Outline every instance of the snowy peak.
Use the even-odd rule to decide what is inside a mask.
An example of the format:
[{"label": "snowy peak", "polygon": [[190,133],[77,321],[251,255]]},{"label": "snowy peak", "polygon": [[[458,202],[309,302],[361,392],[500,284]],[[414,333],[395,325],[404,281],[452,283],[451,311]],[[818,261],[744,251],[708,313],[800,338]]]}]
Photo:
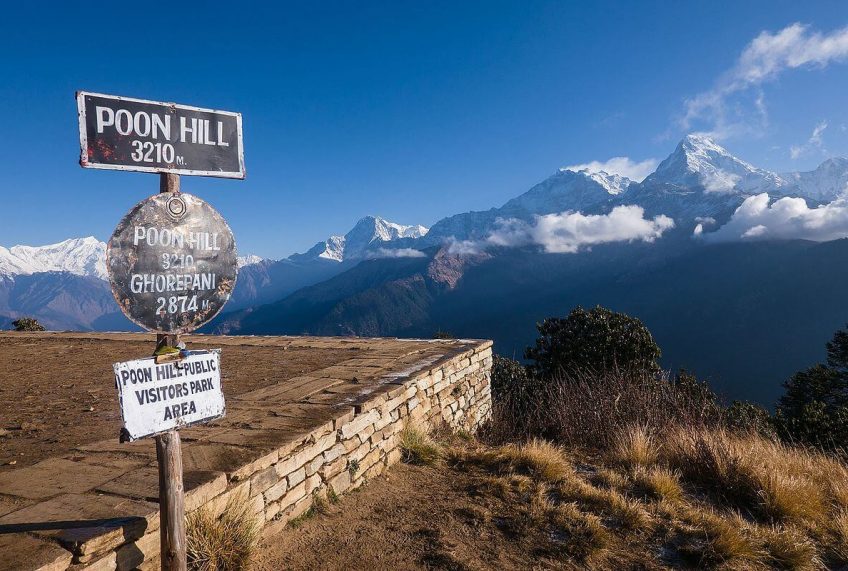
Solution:
[{"label": "snowy peak", "polygon": [[774,173],[756,167],[734,156],[708,137],[696,134],[689,134],[680,142],[673,153],[659,164],[655,172],[648,176],[643,183],[645,186],[668,185],[685,189],[699,188],[708,193],[726,194],[751,193],[769,190],[781,190],[789,187],[790,183]]},{"label": "snowy peak", "polygon": [[575,171],[568,169],[560,169],[559,171],[516,198],[509,201],[500,209],[499,215],[512,216],[540,215],[568,211],[582,211],[593,210],[609,202],[614,198],[625,193],[633,181],[620,175],[611,175],[603,171],[593,172],[586,170]]},{"label": "snowy peak", "polygon": [[799,194],[817,201],[826,202],[848,195],[848,158],[842,157],[835,157],[826,160],[813,171],[786,173],[780,176],[797,186]]},{"label": "snowy peak", "polygon": [[606,192],[611,195],[616,195],[624,193],[633,181],[627,177],[617,174],[611,174],[602,170],[594,172],[587,169],[583,169],[578,171],[566,168],[561,168],[559,172],[572,172],[583,176],[603,187]]},{"label": "snowy peak", "polygon": [[424,236],[429,229],[419,225],[405,226],[388,221],[378,216],[366,216],[358,221],[354,228],[345,235],[345,240],[348,247],[367,246],[376,242],[386,242],[403,238],[418,238]]},{"label": "snowy peak", "polygon": [[30,246],[18,245],[7,249],[0,246],[0,275],[10,276],[55,271],[63,271],[82,276],[91,276],[106,279],[105,255],[106,244],[92,237],[65,240],[55,244],[40,246]]},{"label": "snowy peak", "polygon": [[237,256],[237,264],[238,268],[257,263],[261,262],[265,259],[255,254],[251,254],[243,256]]},{"label": "snowy peak", "polygon": [[297,259],[310,259],[319,258],[339,262],[352,259],[360,259],[366,257],[369,251],[385,243],[405,238],[421,238],[427,234],[429,228],[419,225],[403,225],[388,221],[378,216],[366,216],[358,221],[354,227],[344,236],[331,236],[326,240],[317,244],[304,254],[297,254],[291,257]]},{"label": "snowy peak", "polygon": [[[341,262],[344,260],[345,248],[345,242],[346,240],[344,236],[330,236],[324,243],[320,243],[313,248],[316,252],[318,257],[325,259]],[[317,252],[316,248],[320,248],[320,253]]]}]

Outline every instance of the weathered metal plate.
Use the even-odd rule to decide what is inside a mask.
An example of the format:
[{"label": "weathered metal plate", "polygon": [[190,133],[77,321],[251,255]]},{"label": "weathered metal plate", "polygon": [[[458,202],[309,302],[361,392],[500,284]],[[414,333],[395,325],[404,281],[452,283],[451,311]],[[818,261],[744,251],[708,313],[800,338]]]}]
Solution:
[{"label": "weathered metal plate", "polygon": [[163,333],[187,333],[205,324],[220,312],[235,287],[237,275],[237,254],[233,234],[221,215],[203,200],[185,193],[162,193],[146,199],[135,206],[119,223],[107,246],[107,268],[114,295],[121,309],[130,320],[148,330]]},{"label": "weathered metal plate", "polygon": [[209,176],[244,179],[245,175],[241,114],[175,104],[84,92],[77,92],[81,154],[79,163],[86,168],[110,169]]},{"label": "weathered metal plate", "polygon": [[179,362],[156,364],[154,357],[113,364],[125,435],[130,441],[225,416],[225,403],[221,385],[220,362],[220,349],[208,351],[191,351]]}]

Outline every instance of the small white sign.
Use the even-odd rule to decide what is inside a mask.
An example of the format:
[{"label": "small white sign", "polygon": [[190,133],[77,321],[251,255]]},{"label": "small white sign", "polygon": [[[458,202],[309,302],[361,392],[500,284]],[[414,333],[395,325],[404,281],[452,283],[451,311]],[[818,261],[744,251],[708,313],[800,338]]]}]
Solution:
[{"label": "small white sign", "polygon": [[208,351],[190,351],[183,360],[156,365],[154,357],[113,364],[126,437],[132,440],[161,433],[173,429],[222,417],[225,413],[225,404],[220,379],[220,349]]}]

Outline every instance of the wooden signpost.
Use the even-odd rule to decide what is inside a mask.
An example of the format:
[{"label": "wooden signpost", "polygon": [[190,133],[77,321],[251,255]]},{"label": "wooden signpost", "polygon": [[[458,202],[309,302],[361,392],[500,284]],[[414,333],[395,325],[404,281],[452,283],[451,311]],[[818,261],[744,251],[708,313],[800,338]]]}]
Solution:
[{"label": "wooden signpost", "polygon": [[128,319],[157,334],[155,357],[115,364],[114,369],[123,419],[122,442],[155,435],[159,475],[161,563],[162,571],[185,571],[187,566],[182,456],[179,428],[224,416],[225,404],[220,382],[220,351],[185,351],[179,337],[205,324],[221,311],[236,284],[237,268],[235,241],[224,219],[202,199],[180,192],[180,174],[245,178],[241,114],[78,91],[77,96],[80,137],[80,163],[82,167],[160,173],[159,193],[137,204],[118,225],[107,247],[107,267],[116,301]]}]

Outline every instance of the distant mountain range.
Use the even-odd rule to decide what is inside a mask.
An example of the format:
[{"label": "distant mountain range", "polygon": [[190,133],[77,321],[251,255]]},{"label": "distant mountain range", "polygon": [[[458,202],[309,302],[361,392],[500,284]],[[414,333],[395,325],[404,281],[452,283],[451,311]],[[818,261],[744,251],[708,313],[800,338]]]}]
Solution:
[{"label": "distant mountain range", "polygon": [[[562,169],[498,208],[458,214],[438,221],[430,228],[400,225],[371,215],[360,220],[348,233],[323,240],[305,252],[280,260],[264,260],[252,255],[241,258],[238,283],[225,312],[204,329],[208,332],[260,334],[429,335],[441,329],[457,335],[495,338],[497,351],[515,356],[534,339],[533,323],[549,315],[563,315],[575,305],[601,303],[643,318],[665,350],[665,365],[689,368],[709,378],[728,395],[772,403],[781,383],[791,372],[821,359],[825,340],[848,319],[848,305],[839,287],[848,252],[848,230],[848,158],[831,158],[811,172],[774,173],[746,163],[706,137],[689,135],[642,182],[604,171]],[[103,242],[86,238],[43,247],[0,248],[0,326],[19,315],[34,315],[52,328],[111,329],[131,327],[118,312],[104,278]]]}]

